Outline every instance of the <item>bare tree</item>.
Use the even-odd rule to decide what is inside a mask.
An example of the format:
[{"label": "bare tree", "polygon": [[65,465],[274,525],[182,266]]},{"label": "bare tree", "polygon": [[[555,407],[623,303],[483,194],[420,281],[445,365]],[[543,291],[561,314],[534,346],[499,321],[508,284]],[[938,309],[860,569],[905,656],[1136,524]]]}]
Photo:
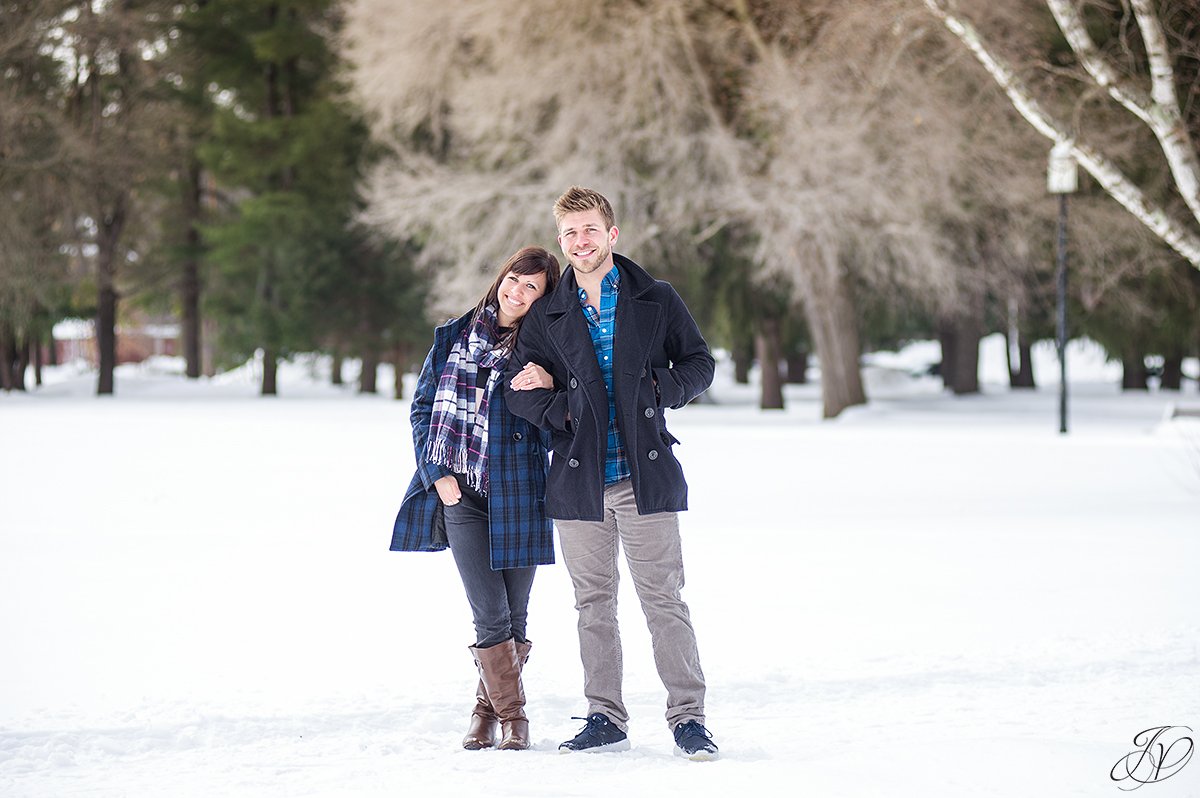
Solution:
[{"label": "bare tree", "polygon": [[[356,85],[367,106],[377,110],[376,132],[395,147],[397,157],[375,172],[368,186],[369,219],[399,237],[427,240],[425,260],[453,266],[459,279],[443,281],[438,298],[443,311],[461,305],[490,263],[520,243],[553,243],[549,207],[559,191],[573,183],[593,184],[617,204],[624,251],[644,260],[664,234],[708,236],[733,220],[756,216],[762,201],[752,196],[751,170],[770,167],[731,123],[730,99],[712,77],[714,40],[725,33],[725,16],[690,2],[576,4],[566,7],[548,0],[463,5],[434,2],[411,2],[402,14],[385,14],[379,0],[359,0],[349,10],[348,51],[357,64]],[[800,259],[783,256],[773,260],[791,270]]]},{"label": "bare tree", "polygon": [[99,359],[98,394],[112,394],[117,352],[116,330],[122,265],[135,256],[126,242],[131,225],[137,224],[137,194],[140,181],[147,172],[162,106],[155,93],[155,58],[165,45],[160,38],[164,5],[78,0],[58,5],[58,15],[40,29],[39,45],[60,61],[63,99],[57,124],[64,142],[75,227],[74,251],[93,262],[97,295],[96,330]]},{"label": "bare tree", "polygon": [[906,0],[865,3],[726,0],[669,0],[566,5],[544,0],[461,4],[416,0],[397,10],[383,0],[358,0],[349,7],[346,43],[360,97],[375,113],[374,132],[396,152],[369,179],[367,219],[402,238],[424,241],[426,264],[449,269],[439,292],[443,311],[459,306],[476,290],[486,265],[521,243],[553,243],[548,207],[557,193],[571,183],[592,184],[615,200],[623,231],[621,248],[653,267],[655,249],[679,241],[702,242],[732,225],[751,229],[756,278],[785,278],[798,294],[821,367],[825,417],[865,400],[860,374],[855,285],[885,283],[931,301],[955,301],[960,252],[946,232],[978,211],[963,201],[963,186],[986,185],[998,205],[1027,203],[1028,177],[1014,189],[1010,143],[984,159],[972,151],[989,135],[1025,139],[1006,125],[989,134],[975,119],[990,118],[1002,103],[982,97],[967,80],[935,80],[947,48],[921,27],[928,19]]},{"label": "bare tree", "polygon": [[477,278],[517,245],[536,242],[553,244],[552,201],[566,186],[579,182],[601,189],[617,205],[624,252],[637,253],[665,229],[695,229],[714,216],[713,197],[737,189],[738,141],[714,119],[681,34],[683,3],[560,4],[551,0],[507,0],[484,4],[457,4],[423,0],[407,3],[398,14],[387,0],[359,0],[347,9],[347,52],[356,64],[355,83],[365,106],[375,111],[375,134],[395,149],[396,157],[375,171],[367,186],[368,218],[402,240],[429,240],[423,251],[426,262],[451,267],[457,279],[443,281],[440,310],[455,308],[477,292]]}]

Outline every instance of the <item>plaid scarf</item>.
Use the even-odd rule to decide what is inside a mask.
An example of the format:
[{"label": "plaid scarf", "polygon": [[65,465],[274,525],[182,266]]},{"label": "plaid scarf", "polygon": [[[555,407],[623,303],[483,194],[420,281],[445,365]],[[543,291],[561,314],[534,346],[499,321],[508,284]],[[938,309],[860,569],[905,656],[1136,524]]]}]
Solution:
[{"label": "plaid scarf", "polygon": [[[429,434],[424,453],[425,460],[445,467],[457,474],[465,475],[468,486],[486,495],[488,491],[487,449],[488,445],[488,415],[492,392],[500,378],[510,352],[506,349],[497,349],[498,325],[495,306],[488,306],[475,316],[452,347],[438,383],[432,409]],[[492,369],[481,397],[476,389],[479,367]]]}]

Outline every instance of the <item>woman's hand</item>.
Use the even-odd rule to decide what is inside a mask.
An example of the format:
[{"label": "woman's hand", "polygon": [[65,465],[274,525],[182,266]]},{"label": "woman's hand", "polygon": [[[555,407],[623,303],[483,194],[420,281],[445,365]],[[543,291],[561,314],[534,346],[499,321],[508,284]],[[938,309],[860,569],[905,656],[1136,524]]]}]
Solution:
[{"label": "woman's hand", "polygon": [[457,480],[453,475],[448,475],[438,479],[434,482],[434,486],[441,500],[444,505],[455,505],[461,501],[461,490]]},{"label": "woman's hand", "polygon": [[543,368],[535,363],[530,362],[525,364],[524,368],[510,381],[510,385],[513,390],[531,390],[539,388],[553,389],[554,385],[553,377]]}]

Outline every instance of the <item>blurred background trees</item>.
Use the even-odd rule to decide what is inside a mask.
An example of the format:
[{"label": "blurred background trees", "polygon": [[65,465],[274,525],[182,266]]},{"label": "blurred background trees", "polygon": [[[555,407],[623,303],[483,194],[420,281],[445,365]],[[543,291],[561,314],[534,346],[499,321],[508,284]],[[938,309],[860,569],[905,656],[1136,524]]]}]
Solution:
[{"label": "blurred background trees", "polygon": [[[112,392],[118,322],[132,311],[177,320],[189,378],[261,356],[263,394],[274,393],[276,361],[303,350],[328,353],[338,382],[343,359],[360,361],[359,389],[374,392],[376,365],[391,361],[401,373],[421,359],[433,321],[472,303],[498,261],[526,243],[555,247],[550,204],[568,184],[593,185],[614,200],[622,233],[618,248],[679,288],[713,344],[728,351],[738,380],[758,379],[763,407],[783,406],[783,384],[819,375],[826,417],[867,400],[859,362],[864,351],[930,338],[942,342],[941,378],[955,394],[979,391],[978,342],[993,332],[1007,336],[1012,386],[1033,387],[1032,346],[1052,336],[1054,199],[1045,192],[1046,132],[977,59],[983,46],[1084,157],[1099,153],[1173,229],[1200,239],[1186,175],[1200,128],[1200,16],[1193,0],[1017,0],[1005,4],[976,0],[612,0],[601,5],[532,0],[447,3],[430,0],[0,0],[0,197],[0,377],[5,388],[22,386],[45,352],[53,322],[72,315],[94,317],[100,354],[99,392]],[[1104,177],[1083,180],[1071,215],[1072,333],[1097,339],[1122,364],[1131,390],[1158,372],[1163,389],[1186,385],[1184,358],[1200,354],[1200,293],[1183,249],[1137,214]],[[1180,128],[1168,136],[1130,111],[1130,103],[1172,104],[1156,64],[1167,59]],[[1146,47],[1147,13],[1163,36]],[[1128,101],[1098,84],[1109,73]],[[948,19],[969,22],[972,43]],[[1076,11],[1086,37],[1066,24]]]}]

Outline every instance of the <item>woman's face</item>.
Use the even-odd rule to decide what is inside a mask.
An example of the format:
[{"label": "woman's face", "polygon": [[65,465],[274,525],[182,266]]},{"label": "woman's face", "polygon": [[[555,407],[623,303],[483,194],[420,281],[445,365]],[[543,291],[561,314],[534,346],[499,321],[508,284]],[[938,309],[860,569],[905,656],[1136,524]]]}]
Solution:
[{"label": "woman's face", "polygon": [[532,303],[544,294],[546,283],[546,274],[542,272],[536,274],[520,275],[510,270],[502,279],[498,291],[498,319],[501,327],[507,327],[523,317]]}]

